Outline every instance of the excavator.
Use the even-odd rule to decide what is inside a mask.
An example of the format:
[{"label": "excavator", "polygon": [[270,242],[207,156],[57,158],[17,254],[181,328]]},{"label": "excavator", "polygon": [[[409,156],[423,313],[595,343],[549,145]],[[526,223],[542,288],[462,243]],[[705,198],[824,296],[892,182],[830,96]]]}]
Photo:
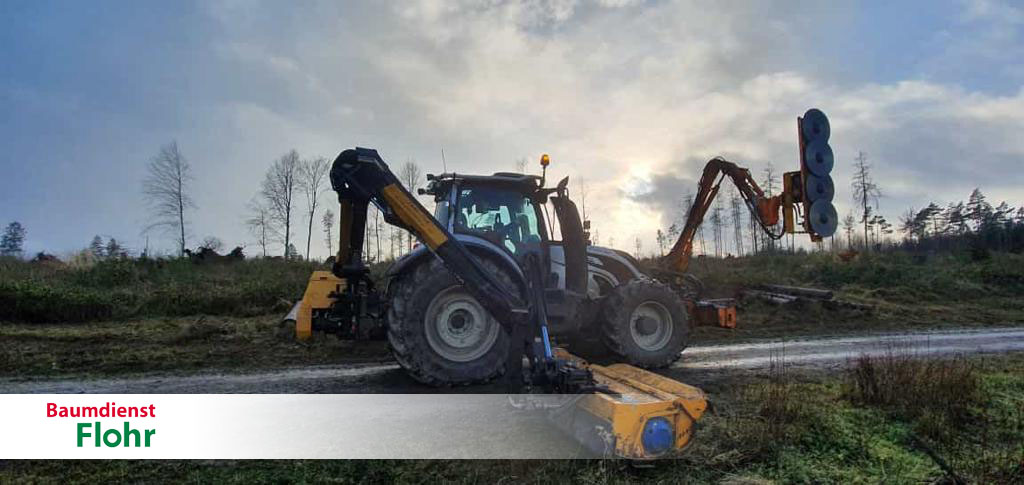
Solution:
[{"label": "excavator", "polygon": [[[344,150],[331,165],[330,182],[340,201],[339,249],[330,271],[314,271],[305,293],[286,318],[300,341],[325,332],[346,339],[386,338],[396,361],[416,380],[432,386],[472,385],[503,377],[511,394],[571,396],[570,405],[585,418],[572,420],[574,435],[587,444],[599,429],[603,448],[622,458],[649,459],[670,455],[688,445],[696,422],[707,407],[706,395],[699,389],[651,372],[677,361],[688,343],[691,323],[735,327],[735,304],[725,300],[701,300],[697,281],[685,272],[693,249],[693,237],[725,177],[735,183],[756,220],[771,238],[803,231],[816,241],[835,232],[828,119],[814,108],[797,119],[801,170],[784,174],[783,192],[768,197],[745,169],[718,157],[708,162],[684,230],[659,269],[647,271],[627,252],[589,245],[587,229],[568,193],[568,178],[546,188],[547,154],[541,158],[542,176],[506,173],[484,176],[449,173],[427,176],[428,184],[418,195],[432,196],[436,207],[432,214],[402,184],[375,149],[359,148]],[[370,203],[382,212],[384,220],[413,234],[421,244],[390,266],[382,291],[370,277],[362,252]],[[618,363],[600,366],[568,350],[592,348],[595,342]],[[556,221],[561,239],[553,238]]]}]

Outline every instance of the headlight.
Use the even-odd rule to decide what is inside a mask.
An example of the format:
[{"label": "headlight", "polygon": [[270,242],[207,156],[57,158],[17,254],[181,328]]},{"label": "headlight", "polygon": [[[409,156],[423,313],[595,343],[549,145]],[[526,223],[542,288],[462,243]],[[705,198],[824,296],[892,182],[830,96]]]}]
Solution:
[{"label": "headlight", "polygon": [[642,443],[646,452],[652,455],[662,454],[672,448],[674,441],[674,431],[672,425],[669,420],[663,417],[656,417],[648,420],[644,426],[642,438]]}]

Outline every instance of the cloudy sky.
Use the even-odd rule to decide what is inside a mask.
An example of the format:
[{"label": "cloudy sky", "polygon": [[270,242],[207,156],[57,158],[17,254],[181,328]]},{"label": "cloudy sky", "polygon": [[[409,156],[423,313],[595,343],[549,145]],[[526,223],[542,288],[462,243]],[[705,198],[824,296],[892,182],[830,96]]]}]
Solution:
[{"label": "cloudy sky", "polygon": [[[951,2],[769,2],[577,1],[259,2],[236,0],[189,2],[63,2],[7,0],[0,4],[0,221],[19,220],[28,228],[26,251],[65,252],[86,246],[94,234],[113,236],[140,250],[148,219],[140,188],[147,162],[163,144],[175,139],[195,170],[193,194],[199,209],[190,214],[192,245],[207,235],[257,251],[243,224],[246,207],[271,161],[294,147],[304,156],[333,156],[355,145],[377,148],[394,165],[412,158],[429,172],[441,172],[441,147],[451,170],[482,173],[513,169],[516,158],[527,157],[533,170],[540,153],[551,153],[553,174],[586,180],[588,212],[603,242],[630,249],[637,235],[652,249],[655,231],[674,221],[677,203],[708,158],[721,154],[759,173],[771,162],[779,172],[797,168],[795,118],[809,107],[821,108],[831,117],[839,214],[850,210],[850,165],[859,150],[867,153],[883,192],[880,211],[894,221],[907,207],[964,199],[976,185],[992,199],[1024,204],[1024,48],[1024,12],[1019,3],[978,0]],[[170,249],[169,239],[153,234],[150,245]],[[316,236],[313,253],[325,255],[324,244]]]}]

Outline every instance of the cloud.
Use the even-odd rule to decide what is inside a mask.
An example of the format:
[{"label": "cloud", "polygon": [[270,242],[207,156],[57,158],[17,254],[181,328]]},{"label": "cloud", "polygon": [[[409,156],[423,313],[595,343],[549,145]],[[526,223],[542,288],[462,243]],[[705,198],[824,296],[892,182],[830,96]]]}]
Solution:
[{"label": "cloud", "polygon": [[[587,211],[605,242],[611,235],[623,247],[639,235],[651,249],[655,232],[676,221],[682,195],[695,189],[703,162],[719,154],[750,168],[758,179],[769,162],[780,172],[796,168],[795,118],[814,105],[830,115],[837,158],[835,177],[841,214],[849,209],[850,164],[858,151],[867,151],[884,194],[881,210],[893,218],[910,205],[963,198],[976,185],[996,199],[1022,200],[1022,175],[1015,169],[1024,150],[1024,91],[1005,56],[1020,52],[1018,9],[1008,4],[968,1],[948,24],[933,28],[950,54],[920,60],[920,70],[893,81],[849,55],[854,46],[836,46],[824,41],[840,30],[874,36],[854,21],[856,7],[823,6],[811,1],[746,4],[678,1],[527,1],[310,2],[298,7],[222,0],[202,3],[188,17],[187,43],[175,51],[181,30],[149,41],[173,50],[156,58],[133,54],[110,85],[171,86],[110,103],[119,115],[106,117],[82,109],[67,125],[103,124],[75,140],[87,166],[129,166],[131,177],[74,188],[76,200],[109,199],[125,213],[96,219],[124,239],[146,215],[137,205],[138,166],[164,142],[176,137],[198,173],[196,236],[217,235],[228,244],[250,240],[240,220],[270,161],[294,147],[305,156],[328,156],[354,145],[375,147],[394,164],[413,158],[428,172],[440,172],[443,146],[449,170],[482,173],[513,169],[515,159],[527,157],[533,170],[541,153],[552,154],[551,179],[569,175],[587,186]],[[41,146],[62,146],[60,139],[31,124],[34,130],[0,136],[28,159],[45,159]],[[68,217],[64,229],[43,235],[68,247],[85,243],[96,228]],[[36,86],[33,99],[88,99],[98,87],[82,83],[59,92]],[[997,72],[1017,89],[995,89],[964,72]],[[41,110],[20,102],[17,115],[32,120]],[[0,93],[24,92],[17,79],[0,86]],[[46,225],[43,216],[33,211],[29,229]],[[327,253],[320,237],[314,236],[314,254]],[[93,212],[109,211],[111,206],[86,202]],[[120,24],[102,26],[116,38]],[[153,49],[125,41],[125,49]],[[885,61],[890,53],[881,51],[869,54]],[[34,135],[32,144],[20,141],[26,133]],[[117,146],[114,155],[99,148]],[[856,79],[840,74],[857,70]]]}]

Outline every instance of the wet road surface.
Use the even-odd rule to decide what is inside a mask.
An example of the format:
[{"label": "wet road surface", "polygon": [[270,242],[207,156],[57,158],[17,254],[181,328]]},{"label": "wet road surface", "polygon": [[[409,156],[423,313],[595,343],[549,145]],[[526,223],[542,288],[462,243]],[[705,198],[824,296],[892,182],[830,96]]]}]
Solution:
[{"label": "wet road surface", "polygon": [[[696,346],[688,348],[679,362],[659,373],[697,384],[701,374],[713,371],[717,374],[750,372],[768,368],[772,361],[784,360],[788,367],[826,369],[841,368],[861,354],[883,355],[896,349],[922,358],[945,355],[1024,352],[1024,327],[999,328],[868,335],[781,341],[761,341],[737,344]],[[430,393],[438,390],[420,385],[407,376],[397,364],[351,364],[332,366],[322,366],[239,373],[212,373],[182,376],[169,375],[79,380],[38,379],[34,380],[0,379],[0,393],[234,393]],[[473,393],[504,392],[503,386],[493,385],[454,389],[449,392]]]}]

